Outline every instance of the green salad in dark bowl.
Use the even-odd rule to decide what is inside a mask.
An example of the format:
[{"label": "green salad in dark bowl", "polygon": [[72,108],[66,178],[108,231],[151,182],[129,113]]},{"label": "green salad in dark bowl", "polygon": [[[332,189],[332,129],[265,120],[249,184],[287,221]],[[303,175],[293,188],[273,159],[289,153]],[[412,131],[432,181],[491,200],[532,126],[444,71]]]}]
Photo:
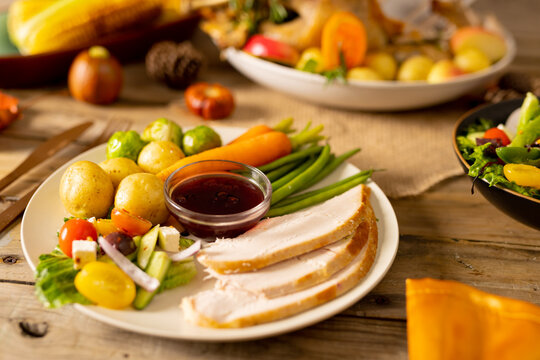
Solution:
[{"label": "green salad in dark bowl", "polygon": [[474,109],[459,119],[454,128],[453,143],[456,154],[464,170],[473,179],[473,186],[489,201],[506,214],[529,226],[540,229],[540,105],[537,97],[532,94],[527,94],[526,98],[511,100]]}]

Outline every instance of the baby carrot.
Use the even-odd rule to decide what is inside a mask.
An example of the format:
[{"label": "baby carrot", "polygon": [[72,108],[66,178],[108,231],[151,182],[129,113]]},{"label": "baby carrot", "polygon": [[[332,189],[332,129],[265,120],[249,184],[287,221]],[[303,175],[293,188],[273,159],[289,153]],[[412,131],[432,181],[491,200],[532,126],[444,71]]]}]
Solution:
[{"label": "baby carrot", "polygon": [[257,167],[275,160],[290,153],[292,149],[291,141],[285,133],[273,131],[244,141],[215,148],[181,159],[172,165],[158,173],[157,175],[161,180],[165,181],[168,176],[176,170],[184,166],[198,161],[207,160],[226,160],[235,161]]},{"label": "baby carrot", "polygon": [[273,129],[268,126],[264,124],[260,124],[252,127],[232,141],[228,144],[232,144],[247,140],[257,136],[260,135],[274,131]]},{"label": "baby carrot", "polygon": [[293,131],[291,127],[293,123],[293,118],[289,117],[280,121],[277,125],[272,128],[264,124],[256,125],[250,128],[245,132],[241,135],[228,144],[231,144],[246,140],[254,137],[260,135],[270,132],[275,131],[279,131],[287,134]]}]

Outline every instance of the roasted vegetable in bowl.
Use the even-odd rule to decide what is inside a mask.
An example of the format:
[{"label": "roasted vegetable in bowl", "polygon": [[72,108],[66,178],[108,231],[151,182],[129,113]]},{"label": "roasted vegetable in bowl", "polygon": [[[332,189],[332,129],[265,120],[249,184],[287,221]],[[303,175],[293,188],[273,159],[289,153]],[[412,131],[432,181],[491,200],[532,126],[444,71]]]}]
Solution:
[{"label": "roasted vegetable in bowl", "polygon": [[[359,0],[271,1],[259,0],[250,2],[238,1],[230,2],[228,9],[215,10],[201,26],[221,48],[234,47],[254,56],[303,71],[319,74],[331,80],[386,81],[422,81],[430,83],[438,83],[452,80],[459,76],[484,70],[499,61],[508,51],[501,27],[492,26],[497,21],[480,21],[480,15],[473,19],[469,16],[473,11],[461,2],[448,2],[443,6],[417,1],[401,7],[399,2]],[[413,63],[406,65],[408,60],[417,56],[428,58],[431,62]],[[403,76],[396,76],[396,68],[405,67],[401,72]],[[271,15],[277,13],[283,14],[278,17]]]}]

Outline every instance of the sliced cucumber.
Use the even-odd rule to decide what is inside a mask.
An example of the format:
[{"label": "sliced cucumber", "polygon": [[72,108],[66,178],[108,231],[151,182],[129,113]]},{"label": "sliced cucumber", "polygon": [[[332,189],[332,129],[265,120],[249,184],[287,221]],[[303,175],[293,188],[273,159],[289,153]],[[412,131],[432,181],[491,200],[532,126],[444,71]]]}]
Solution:
[{"label": "sliced cucumber", "polygon": [[137,248],[139,248],[139,247],[141,240],[142,236],[135,236],[134,235],[133,240]]},{"label": "sliced cucumber", "polygon": [[196,267],[193,258],[189,258],[178,262],[173,262],[169,268],[164,278],[158,291],[159,292],[177,287],[188,283],[194,278],[197,273]]},{"label": "sliced cucumber", "polygon": [[141,269],[145,270],[149,262],[149,260],[155,248],[157,242],[159,229],[159,225],[156,225],[141,238],[137,253],[137,264]]},{"label": "sliced cucumber", "polygon": [[[161,251],[156,251],[152,253],[148,263],[148,266],[145,272],[152,277],[153,277],[162,282],[171,264],[171,261],[169,257],[165,252]],[[139,287],[137,290],[136,296],[133,302],[133,305],[136,309],[141,310],[145,308],[150,302],[159,289],[152,292],[147,291]]]}]

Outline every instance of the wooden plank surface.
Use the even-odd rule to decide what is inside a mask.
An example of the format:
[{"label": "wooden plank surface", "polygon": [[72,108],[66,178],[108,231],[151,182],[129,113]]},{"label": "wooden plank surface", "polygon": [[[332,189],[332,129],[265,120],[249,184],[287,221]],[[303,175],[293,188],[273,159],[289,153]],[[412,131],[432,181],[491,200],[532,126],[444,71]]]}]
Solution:
[{"label": "wooden plank surface", "polygon": [[[516,222],[494,208],[478,194],[470,195],[470,180],[464,175],[443,182],[420,196],[392,200],[400,226],[400,245],[395,262],[384,280],[366,297],[339,315],[308,328],[274,338],[240,343],[218,344],[176,341],[141,335],[120,330],[88,318],[69,307],[59,310],[45,310],[33,295],[33,275],[23,256],[20,241],[20,220],[0,235],[0,359],[52,359],[75,358],[83,360],[99,358],[122,359],[334,359],[407,359],[405,296],[405,279],[427,277],[457,280],[490,292],[540,304],[540,233]],[[133,64],[126,67],[128,81],[122,95],[122,102],[109,107],[97,107],[65,101],[68,96],[61,85],[45,89],[9,91],[27,102],[44,93],[48,100],[31,107],[23,118],[0,134],[0,177],[11,170],[41,141],[77,123],[91,119],[97,124],[76,143],[35,169],[3,192],[0,198],[0,210],[7,206],[88,144],[110,118],[128,118],[134,121],[133,129],[140,130],[156,113],[189,122],[185,107],[180,103],[178,93],[147,81],[142,64]],[[540,34],[536,28],[536,19],[540,11],[540,2],[532,0],[509,2],[502,0],[476,2],[481,11],[493,11],[517,39],[519,53],[512,68],[540,75]],[[219,80],[234,87],[239,76],[232,73]],[[215,74],[211,71],[207,75],[210,81]]]}]

